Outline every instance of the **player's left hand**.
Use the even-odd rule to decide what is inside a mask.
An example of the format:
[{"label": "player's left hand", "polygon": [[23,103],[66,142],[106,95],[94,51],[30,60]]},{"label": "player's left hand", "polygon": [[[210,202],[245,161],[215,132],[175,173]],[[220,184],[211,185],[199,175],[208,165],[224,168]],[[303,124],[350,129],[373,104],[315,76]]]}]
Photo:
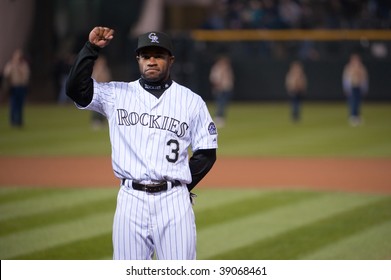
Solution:
[{"label": "player's left hand", "polygon": [[190,201],[192,205],[195,205],[195,198],[198,196],[194,193],[191,193],[190,191]]},{"label": "player's left hand", "polygon": [[108,45],[113,38],[114,32],[114,30],[110,28],[106,27],[96,27],[90,32],[89,37],[89,42],[101,48],[103,48]]}]

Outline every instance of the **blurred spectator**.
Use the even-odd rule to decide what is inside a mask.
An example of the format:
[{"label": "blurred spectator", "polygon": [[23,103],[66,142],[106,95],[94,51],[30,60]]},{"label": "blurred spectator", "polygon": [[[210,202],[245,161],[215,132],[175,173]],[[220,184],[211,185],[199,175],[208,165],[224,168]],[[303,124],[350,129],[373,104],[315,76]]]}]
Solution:
[{"label": "blurred spectator", "polygon": [[274,0],[263,0],[264,7],[263,5],[264,13],[263,24],[264,28],[271,29],[277,29],[282,28],[282,21],[279,16],[278,5]]},{"label": "blurred spectator", "polygon": [[230,58],[226,55],[221,55],[212,66],[211,68],[209,77],[212,88],[212,93],[215,98],[216,106],[216,112],[214,121],[218,127],[223,127],[225,123],[226,115],[226,110],[229,103],[231,99],[233,94],[234,82],[234,75]]},{"label": "blurred spectator", "polygon": [[[332,0],[326,1],[304,0],[221,0],[213,3],[219,8],[213,7],[211,8],[214,12],[213,16],[206,21],[214,24],[205,24],[203,28],[221,29],[223,25],[228,29],[243,29],[260,28],[275,29],[298,28],[312,29],[317,28],[349,28],[353,29],[362,28],[389,28],[391,25],[391,0]],[[215,12],[219,12],[217,18]],[[222,10],[228,12],[220,13]]]},{"label": "blurred spectator", "polygon": [[[107,82],[111,81],[112,77],[111,72],[108,66],[106,57],[105,56],[101,54],[97,59],[95,62],[93,70],[92,77],[94,79],[98,82]],[[106,122],[106,118],[101,114],[97,112],[93,111],[92,112],[92,127],[94,130],[98,130],[104,126]]]},{"label": "blurred spectator", "polygon": [[225,14],[225,10],[226,6],[221,3],[216,3],[210,8],[209,13],[205,21],[202,26],[203,29],[208,29],[212,30],[225,29],[226,27],[225,22],[226,18]]},{"label": "blurred spectator", "polygon": [[375,7],[375,13],[376,17],[379,21],[379,25],[378,28],[390,28],[391,26],[390,22],[391,16],[391,1],[389,0],[372,0],[368,1],[373,4]]},{"label": "blurred spectator", "polygon": [[246,28],[251,28],[249,29],[257,28],[261,28],[262,26],[262,19],[264,15],[263,10],[262,3],[264,3],[260,0],[250,0],[248,3],[247,7],[244,8],[242,12],[242,16],[243,26]]},{"label": "blurred spectator", "polygon": [[279,3],[279,14],[282,21],[287,28],[299,28],[300,26],[299,27],[301,20],[301,8],[295,1],[291,0],[281,0]]},{"label": "blurred spectator", "polygon": [[9,92],[10,104],[10,122],[11,126],[16,127],[22,127],[24,123],[23,112],[25,101],[26,96],[28,93],[28,88],[30,77],[30,68],[28,63],[24,56],[22,49],[16,49],[13,53],[11,58],[6,64],[4,70],[3,76],[6,87]]},{"label": "blurred spectator", "polygon": [[243,27],[242,16],[245,6],[244,2],[240,1],[234,1],[236,0],[232,1],[231,1],[228,7],[228,11],[227,15],[228,19],[226,20],[228,23],[228,28],[233,29],[242,29]]},{"label": "blurred spectator", "polygon": [[367,70],[362,61],[360,56],[356,53],[352,53],[348,62],[344,67],[342,81],[343,79],[343,88],[344,92],[347,97],[349,109],[349,121],[352,126],[356,126],[361,124],[361,109],[362,97],[367,93],[369,84],[369,80]]},{"label": "blurred spectator", "polygon": [[307,90],[307,80],[302,63],[298,60],[294,60],[290,65],[290,67],[286,75],[285,84],[286,89],[291,101],[291,118],[293,122],[298,122],[301,117],[301,106],[302,100]]}]

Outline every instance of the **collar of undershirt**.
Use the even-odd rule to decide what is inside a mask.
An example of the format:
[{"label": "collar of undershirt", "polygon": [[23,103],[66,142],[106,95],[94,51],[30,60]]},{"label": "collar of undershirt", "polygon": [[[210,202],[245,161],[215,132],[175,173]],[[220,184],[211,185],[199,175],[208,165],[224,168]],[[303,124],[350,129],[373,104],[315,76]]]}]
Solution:
[{"label": "collar of undershirt", "polygon": [[173,81],[170,78],[166,81],[153,82],[149,82],[142,78],[140,78],[139,81],[140,85],[147,91],[152,94],[157,98],[161,98],[160,97],[164,92],[164,91],[170,87]]}]

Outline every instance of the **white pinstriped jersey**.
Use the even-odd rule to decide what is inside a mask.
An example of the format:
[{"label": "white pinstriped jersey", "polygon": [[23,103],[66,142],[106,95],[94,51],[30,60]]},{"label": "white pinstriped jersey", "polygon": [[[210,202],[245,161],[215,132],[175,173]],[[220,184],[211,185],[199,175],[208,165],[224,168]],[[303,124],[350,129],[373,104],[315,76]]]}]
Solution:
[{"label": "white pinstriped jersey", "polygon": [[188,149],[190,145],[193,152],[200,149],[217,149],[217,131],[205,103],[200,96],[196,94],[189,89],[175,82],[158,98],[147,91],[141,86],[138,80],[129,83],[123,82],[99,83],[94,80],[94,93],[92,102],[85,109],[94,110],[99,112],[107,117],[109,125],[111,146],[112,146],[112,164],[115,175],[121,179],[128,179],[145,183],[151,183],[155,181],[171,181],[178,180],[182,183],[188,184],[192,181],[188,161]]}]

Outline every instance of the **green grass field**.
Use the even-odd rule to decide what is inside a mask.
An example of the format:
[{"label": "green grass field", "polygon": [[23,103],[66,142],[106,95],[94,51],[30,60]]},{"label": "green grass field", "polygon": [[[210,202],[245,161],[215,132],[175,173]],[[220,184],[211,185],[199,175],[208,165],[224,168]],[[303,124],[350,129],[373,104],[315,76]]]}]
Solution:
[{"label": "green grass field", "polygon": [[[199,197],[195,206],[198,232],[198,259],[387,259],[391,258],[391,196],[302,191],[268,190],[202,190],[197,191]],[[112,254],[111,241],[111,228],[117,189],[65,189],[57,190],[0,188],[0,235],[0,259],[110,259]]]},{"label": "green grass field", "polygon": [[[391,157],[391,103],[381,104],[365,104],[363,111],[364,125],[359,127],[349,127],[347,120],[347,109],[344,103],[328,104],[306,104],[303,109],[303,121],[298,124],[291,123],[289,117],[289,106],[284,103],[236,104],[230,108],[228,117],[227,126],[219,130],[219,154],[225,156],[273,156],[356,157]],[[8,109],[0,106],[0,155],[29,155],[110,155],[110,144],[107,130],[93,131],[90,126],[90,112],[79,110],[72,106],[27,106],[25,114],[26,127],[21,130],[10,128],[8,124]],[[215,109],[211,105],[211,113]]]},{"label": "green grass field", "polygon": [[[197,219],[198,259],[391,259],[391,195],[317,191],[267,188],[253,189],[216,189],[211,187],[197,190],[198,198],[194,207]],[[364,125],[357,127],[349,127],[347,120],[345,104],[305,104],[303,110],[303,121],[297,125],[289,121],[289,108],[287,104],[235,104],[230,108],[227,126],[219,130],[219,156],[327,157],[391,158],[391,104],[363,104]],[[58,189],[0,186],[0,259],[110,259],[112,254],[111,241],[111,231],[117,188],[86,189],[75,186],[65,189]],[[6,107],[0,107],[0,156],[39,156],[110,155],[110,149],[107,128],[96,132],[90,128],[90,112],[80,111],[71,106],[30,106],[25,111],[26,125],[23,130],[13,129],[8,126],[8,112]]]}]

